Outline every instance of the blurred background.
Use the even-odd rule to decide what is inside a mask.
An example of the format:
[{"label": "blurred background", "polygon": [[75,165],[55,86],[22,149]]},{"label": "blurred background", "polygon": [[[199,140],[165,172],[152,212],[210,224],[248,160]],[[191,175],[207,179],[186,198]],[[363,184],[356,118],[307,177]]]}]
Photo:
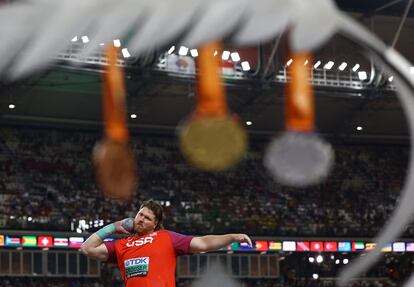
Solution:
[{"label": "blurred background", "polygon": [[[207,270],[218,263],[243,286],[332,286],[340,268],[373,249],[373,238],[387,222],[397,202],[406,175],[409,155],[409,137],[406,119],[396,95],[394,76],[383,72],[357,44],[337,34],[317,50],[305,65],[310,71],[315,95],[317,132],[333,145],[335,153],[335,165],[328,178],[320,184],[304,188],[287,187],[274,181],[263,166],[263,153],[269,141],[284,129],[284,87],[290,79],[289,68],[291,64],[285,35],[253,46],[239,47],[224,42],[223,50],[217,52],[216,57],[221,57],[221,74],[225,84],[229,107],[239,118],[249,135],[249,151],[235,167],[225,172],[208,173],[197,170],[185,161],[177,146],[176,127],[193,110],[196,94],[196,69],[197,47],[186,47],[176,43],[135,57],[121,39],[113,39],[121,51],[119,63],[124,67],[125,76],[128,124],[133,150],[137,158],[140,185],[132,200],[125,203],[105,198],[96,184],[90,154],[95,143],[102,138],[101,76],[107,61],[101,52],[83,59],[78,55],[90,40],[87,35],[75,35],[68,50],[52,56],[56,61],[52,67],[17,81],[0,80],[0,286],[123,286],[117,266],[95,262],[77,252],[81,243],[92,233],[108,223],[127,217],[134,217],[141,201],[152,197],[163,205],[166,216],[165,228],[185,234],[195,235],[245,232],[254,238],[253,248],[235,243],[214,253],[180,257],[177,266],[177,286],[190,286]],[[338,7],[397,50],[410,61],[414,62],[414,9],[404,16],[410,0],[347,1],[335,0]],[[398,241],[389,243],[380,262],[361,277],[353,280],[350,286],[401,286],[414,269],[414,224],[409,224]],[[0,1],[1,6],[20,1]],[[410,71],[414,75],[414,64]]]}]

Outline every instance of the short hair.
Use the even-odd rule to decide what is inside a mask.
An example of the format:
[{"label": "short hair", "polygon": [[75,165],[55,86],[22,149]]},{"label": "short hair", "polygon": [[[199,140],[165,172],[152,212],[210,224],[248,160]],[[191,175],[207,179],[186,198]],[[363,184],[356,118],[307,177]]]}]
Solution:
[{"label": "short hair", "polygon": [[145,201],[141,204],[140,209],[141,209],[145,207],[152,211],[155,216],[156,221],[157,219],[157,224],[154,230],[159,230],[164,229],[163,222],[163,209],[161,205],[157,202],[152,199],[148,199],[150,200]]}]

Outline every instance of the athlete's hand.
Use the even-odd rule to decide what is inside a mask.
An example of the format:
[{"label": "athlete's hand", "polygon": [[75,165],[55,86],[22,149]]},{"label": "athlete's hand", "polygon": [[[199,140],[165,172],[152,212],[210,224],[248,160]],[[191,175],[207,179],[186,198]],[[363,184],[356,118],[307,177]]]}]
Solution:
[{"label": "athlete's hand", "polygon": [[252,242],[248,235],[244,234],[234,234],[234,238],[233,241],[235,242],[244,243],[244,242],[248,244],[251,248],[252,246]]},{"label": "athlete's hand", "polygon": [[118,221],[117,221],[114,223],[115,227],[117,233],[121,234],[125,234],[129,235],[134,232],[134,219],[130,218],[125,218],[125,219]]}]

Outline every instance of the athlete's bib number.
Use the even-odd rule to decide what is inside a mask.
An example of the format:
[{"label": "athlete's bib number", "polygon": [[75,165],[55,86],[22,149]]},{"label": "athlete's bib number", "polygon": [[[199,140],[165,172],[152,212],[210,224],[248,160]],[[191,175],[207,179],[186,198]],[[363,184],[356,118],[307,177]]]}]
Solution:
[{"label": "athlete's bib number", "polygon": [[126,276],[126,278],[129,278],[137,276],[146,276],[148,272],[149,268],[149,257],[139,257],[141,258],[137,258],[129,259],[124,261]]}]

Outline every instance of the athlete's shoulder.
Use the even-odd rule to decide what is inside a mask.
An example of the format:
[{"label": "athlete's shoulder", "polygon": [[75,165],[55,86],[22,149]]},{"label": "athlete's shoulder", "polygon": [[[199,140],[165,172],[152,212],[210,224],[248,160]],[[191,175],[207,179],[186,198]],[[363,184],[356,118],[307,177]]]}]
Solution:
[{"label": "athlete's shoulder", "polygon": [[179,233],[173,231],[165,230],[168,235],[171,241],[173,247],[175,251],[176,255],[181,255],[190,254],[189,249],[190,244],[194,236],[190,236]]},{"label": "athlete's shoulder", "polygon": [[174,237],[175,236],[181,236],[179,237],[183,236],[187,236],[187,235],[177,232],[169,230],[162,230],[169,235]]}]

